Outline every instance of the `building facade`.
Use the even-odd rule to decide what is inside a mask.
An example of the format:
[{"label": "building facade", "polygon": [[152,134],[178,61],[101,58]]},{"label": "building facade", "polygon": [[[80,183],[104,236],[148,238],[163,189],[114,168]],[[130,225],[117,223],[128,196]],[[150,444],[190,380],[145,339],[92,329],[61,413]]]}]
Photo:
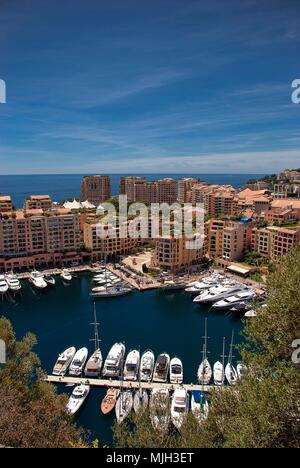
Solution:
[{"label": "building facade", "polygon": [[87,201],[97,207],[98,205],[111,198],[111,190],[110,177],[102,175],[97,175],[93,176],[88,176],[84,177],[81,183],[81,201]]}]

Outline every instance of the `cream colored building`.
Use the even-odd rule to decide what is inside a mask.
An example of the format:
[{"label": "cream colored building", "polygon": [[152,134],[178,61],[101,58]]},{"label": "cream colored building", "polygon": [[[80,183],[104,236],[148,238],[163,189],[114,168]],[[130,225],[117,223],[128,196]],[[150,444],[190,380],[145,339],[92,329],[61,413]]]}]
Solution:
[{"label": "cream colored building", "polygon": [[51,211],[52,207],[52,201],[49,195],[30,195],[25,201],[24,206],[24,210],[27,211],[34,210]]},{"label": "cream colored building", "polygon": [[[205,257],[206,251],[206,244],[204,240],[204,246],[200,246],[194,249],[187,248],[187,240],[185,237],[177,238],[170,236],[157,238],[155,241],[155,248],[152,260],[152,266],[164,270],[175,272],[185,269],[185,270],[199,263]],[[195,235],[194,242],[197,238]]]},{"label": "cream colored building", "polygon": [[11,197],[9,196],[4,195],[0,195],[0,213],[10,212],[13,210],[13,206]]},{"label": "cream colored building", "polygon": [[199,184],[199,180],[195,178],[183,178],[178,180],[178,199],[179,203],[183,204],[186,203],[192,203],[192,188],[197,184]]}]

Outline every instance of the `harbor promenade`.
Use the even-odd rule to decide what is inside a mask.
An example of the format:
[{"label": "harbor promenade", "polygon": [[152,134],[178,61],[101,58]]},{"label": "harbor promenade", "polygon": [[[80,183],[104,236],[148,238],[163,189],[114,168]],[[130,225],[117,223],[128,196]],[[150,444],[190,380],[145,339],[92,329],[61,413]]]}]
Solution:
[{"label": "harbor promenade", "polygon": [[[54,384],[75,385],[83,384],[88,385],[95,387],[109,387],[120,388],[121,386],[125,389],[137,389],[141,387],[142,389],[151,390],[155,388],[165,388],[169,390],[173,390],[179,385],[175,384],[166,383],[144,382],[140,382],[124,381],[122,382],[117,380],[107,379],[99,379],[79,377],[80,378],[65,376],[67,377],[62,377],[50,375],[46,375],[44,379],[46,382]],[[198,384],[183,384],[184,388],[188,391],[198,390],[199,391],[204,391],[208,392],[215,388],[220,388],[220,387],[200,385]]]}]

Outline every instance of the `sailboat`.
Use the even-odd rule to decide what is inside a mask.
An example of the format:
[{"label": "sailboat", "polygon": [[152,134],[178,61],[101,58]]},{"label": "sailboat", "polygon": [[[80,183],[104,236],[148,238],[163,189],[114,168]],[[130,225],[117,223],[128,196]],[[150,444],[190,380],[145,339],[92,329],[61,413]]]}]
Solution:
[{"label": "sailboat", "polygon": [[97,322],[96,306],[94,302],[94,323],[91,324],[94,326],[94,339],[90,341],[94,341],[95,346],[95,350],[91,357],[89,359],[86,365],[85,370],[85,376],[88,377],[98,377],[100,374],[102,366],[103,359],[102,358],[102,354],[100,348],[100,344],[98,328],[99,324]]},{"label": "sailboat", "polygon": [[103,399],[101,403],[101,410],[103,414],[107,414],[114,409],[117,399],[119,395],[119,390],[114,388],[109,388],[107,391],[106,395]]},{"label": "sailboat", "polygon": [[119,424],[121,423],[127,418],[133,407],[133,396],[131,390],[128,390],[124,391],[123,386],[123,378],[124,380],[123,372],[124,358],[122,358],[122,365],[121,378],[120,393],[119,397],[116,403],[115,410],[117,421]]},{"label": "sailboat", "polygon": [[224,385],[225,375],[224,368],[225,348],[225,336],[223,339],[223,352],[221,358],[222,356],[222,363],[221,361],[217,361],[214,365],[213,370],[213,377],[214,383],[216,386],[220,386]]},{"label": "sailboat", "polygon": [[210,382],[212,377],[212,369],[210,364],[207,358],[207,317],[205,320],[205,332],[203,349],[202,354],[203,352],[203,360],[200,365],[198,369],[198,382],[203,385],[209,385]]},{"label": "sailboat", "polygon": [[142,388],[141,381],[141,373],[139,372],[138,374],[139,388],[135,391],[133,401],[133,408],[136,414],[143,410],[148,406],[149,400],[148,394],[146,390]]},{"label": "sailboat", "polygon": [[233,353],[233,347],[234,333],[234,329],[232,332],[232,336],[231,340],[229,356],[228,362],[226,366],[225,371],[226,378],[228,382],[230,385],[234,385],[236,384],[238,379],[238,375],[236,370],[232,363]]}]

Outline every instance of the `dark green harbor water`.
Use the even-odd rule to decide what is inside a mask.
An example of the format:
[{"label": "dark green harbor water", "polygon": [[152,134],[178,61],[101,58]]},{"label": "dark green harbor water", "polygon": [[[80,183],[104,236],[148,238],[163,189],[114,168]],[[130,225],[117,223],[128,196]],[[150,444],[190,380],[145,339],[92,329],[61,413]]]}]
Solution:
[{"label": "dark green harbor water", "polygon": [[[130,295],[119,298],[97,300],[97,311],[100,328],[102,351],[104,358],[115,341],[125,341],[127,351],[140,347],[141,352],[149,347],[157,354],[164,351],[168,352],[172,358],[176,355],[182,359],[184,366],[185,383],[196,382],[196,373],[201,357],[204,329],[204,319],[208,316],[208,340],[209,358],[212,363],[218,359],[222,350],[222,336],[227,338],[227,354],[232,330],[235,329],[236,343],[241,341],[240,335],[242,324],[238,318],[227,316],[223,313],[214,314],[206,307],[193,304],[191,296],[183,292],[173,292],[150,291],[145,293],[134,292]],[[86,346],[92,350],[93,344],[89,342],[93,335],[92,326],[93,303],[89,295],[91,284],[91,274],[82,274],[69,285],[65,285],[58,277],[56,287],[42,292],[35,290],[28,282],[24,281],[21,295],[17,298],[10,298],[0,303],[0,313],[11,320],[19,338],[28,331],[35,333],[38,340],[36,351],[40,356],[44,369],[51,372],[58,354],[68,347],[73,345],[78,348]],[[90,430],[94,438],[98,438],[101,444],[112,444],[111,429],[115,415],[102,416],[99,405],[105,393],[103,389],[93,389],[86,404],[77,418],[78,424]],[[72,389],[60,387],[60,391],[71,393]]]}]

